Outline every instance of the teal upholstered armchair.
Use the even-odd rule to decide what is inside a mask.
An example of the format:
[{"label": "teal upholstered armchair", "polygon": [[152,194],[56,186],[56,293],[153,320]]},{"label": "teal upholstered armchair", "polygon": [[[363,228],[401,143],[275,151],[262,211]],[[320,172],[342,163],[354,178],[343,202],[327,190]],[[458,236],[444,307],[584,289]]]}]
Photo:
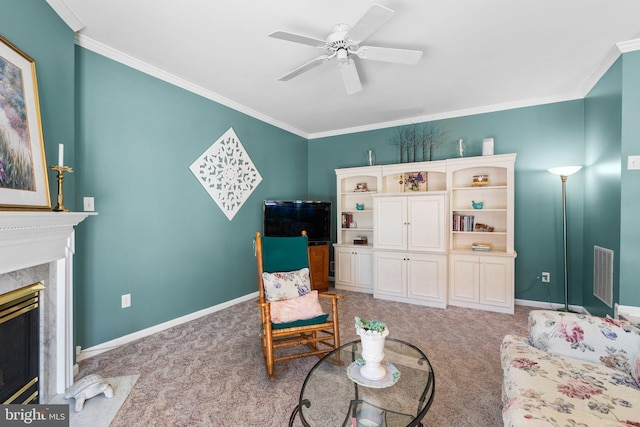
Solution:
[{"label": "teal upholstered armchair", "polygon": [[[260,232],[256,233],[255,241],[259,295],[258,305],[260,310],[262,347],[269,378],[274,380],[274,363],[314,355],[320,357],[340,346],[337,300],[344,297],[340,295],[322,293],[312,290],[309,269],[308,242],[306,231],[300,237],[261,237]],[[305,350],[275,356],[276,350],[301,346]],[[324,313],[318,298],[327,298],[331,303],[331,313]]]}]

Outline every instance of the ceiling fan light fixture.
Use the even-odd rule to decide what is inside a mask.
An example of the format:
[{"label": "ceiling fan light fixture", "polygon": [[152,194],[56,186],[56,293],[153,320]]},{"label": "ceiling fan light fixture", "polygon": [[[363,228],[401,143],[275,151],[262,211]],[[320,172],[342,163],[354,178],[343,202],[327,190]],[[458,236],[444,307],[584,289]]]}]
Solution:
[{"label": "ceiling fan light fixture", "polygon": [[346,49],[340,49],[336,51],[336,56],[338,63],[343,64],[348,62],[348,53]]}]

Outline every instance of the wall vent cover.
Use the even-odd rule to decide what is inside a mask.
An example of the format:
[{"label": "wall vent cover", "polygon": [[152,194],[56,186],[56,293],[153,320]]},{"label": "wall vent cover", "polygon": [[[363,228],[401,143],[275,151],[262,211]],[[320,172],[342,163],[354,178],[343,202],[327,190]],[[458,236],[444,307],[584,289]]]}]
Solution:
[{"label": "wall vent cover", "polygon": [[612,307],[613,291],[613,267],[614,253],[612,250],[604,248],[598,246],[594,246],[594,275],[593,279],[594,283],[594,295],[609,307]]}]

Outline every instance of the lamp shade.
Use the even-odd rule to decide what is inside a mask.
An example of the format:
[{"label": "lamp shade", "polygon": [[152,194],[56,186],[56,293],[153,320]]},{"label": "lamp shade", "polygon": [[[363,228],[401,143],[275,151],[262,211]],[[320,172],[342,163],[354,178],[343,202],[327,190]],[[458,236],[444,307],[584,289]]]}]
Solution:
[{"label": "lamp shade", "polygon": [[549,172],[555,175],[564,176],[569,176],[579,171],[582,167],[583,166],[562,166],[564,167],[560,167],[550,168],[548,170]]}]

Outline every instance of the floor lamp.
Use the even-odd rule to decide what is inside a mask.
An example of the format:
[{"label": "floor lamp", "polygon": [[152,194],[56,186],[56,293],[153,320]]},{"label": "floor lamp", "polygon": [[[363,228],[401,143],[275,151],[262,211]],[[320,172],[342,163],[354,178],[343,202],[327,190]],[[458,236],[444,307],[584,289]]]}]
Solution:
[{"label": "floor lamp", "polygon": [[570,312],[568,301],[569,296],[568,293],[568,271],[567,248],[567,226],[566,203],[566,183],[568,176],[569,176],[579,171],[583,167],[579,166],[568,166],[564,167],[557,167],[548,169],[549,172],[555,175],[559,175],[562,183],[562,198],[563,220],[563,248],[564,270],[564,280],[565,302],[564,308],[558,310],[561,311]]}]

